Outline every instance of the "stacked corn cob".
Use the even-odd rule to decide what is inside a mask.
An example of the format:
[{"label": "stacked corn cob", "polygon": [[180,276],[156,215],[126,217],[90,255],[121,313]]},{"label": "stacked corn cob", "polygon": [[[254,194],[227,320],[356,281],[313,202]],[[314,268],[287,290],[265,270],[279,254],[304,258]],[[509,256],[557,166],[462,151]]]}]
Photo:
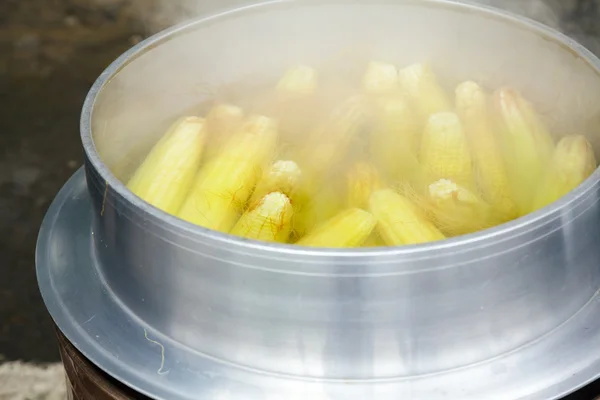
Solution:
[{"label": "stacked corn cob", "polygon": [[566,135],[556,143],[530,103],[517,90],[502,87],[490,95],[477,83],[469,81],[458,84],[453,101],[428,64],[416,64],[400,69],[391,64],[371,62],[363,76],[361,93],[344,99],[323,118],[315,110],[320,98],[329,98],[326,84],[318,83],[316,70],[306,66],[295,67],[286,72],[273,90],[266,115],[252,114],[232,104],[216,104],[204,118],[192,116],[179,119],[153,148],[128,182],[130,191],[157,208],[203,227],[250,239],[304,246],[336,248],[390,246],[425,243],[474,232],[512,220],[554,202],[582,183],[596,168],[597,164],[591,144],[581,135]]}]

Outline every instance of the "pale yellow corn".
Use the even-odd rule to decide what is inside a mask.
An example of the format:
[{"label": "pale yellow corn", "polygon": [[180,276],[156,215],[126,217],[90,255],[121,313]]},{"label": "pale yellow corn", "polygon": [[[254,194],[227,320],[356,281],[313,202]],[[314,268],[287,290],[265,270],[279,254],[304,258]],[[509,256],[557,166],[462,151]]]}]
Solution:
[{"label": "pale yellow corn", "polygon": [[344,211],[319,226],[296,243],[301,246],[334,248],[346,248],[359,247],[365,242],[372,232],[377,222],[373,216],[368,212],[357,208],[353,208]]},{"label": "pale yellow corn", "polygon": [[196,178],[193,188],[178,214],[180,218],[207,228],[225,232],[229,232],[239,216],[250,196],[252,191],[268,162],[273,156],[277,135],[277,125],[274,120],[261,116],[252,116],[245,122],[237,133],[233,135],[220,152],[206,165],[202,167]]},{"label": "pale yellow corn", "polygon": [[330,185],[324,185],[318,190],[310,192],[303,191],[297,194],[294,198],[295,202],[294,204],[295,210],[293,224],[294,236],[301,237],[323,222],[331,218],[343,208],[343,202],[340,195],[340,191]]},{"label": "pale yellow corn", "polygon": [[318,78],[317,71],[313,68],[308,66],[300,65],[287,70],[286,72],[279,81],[277,85],[277,92],[281,95],[294,97],[299,96],[304,96],[312,94],[315,92],[318,86]]},{"label": "pale yellow corn", "polygon": [[421,142],[420,155],[420,160],[423,166],[431,175],[437,179],[446,178],[468,187],[472,187],[474,180],[472,158],[465,132],[459,118],[456,114],[449,112],[444,112],[431,115],[425,128]]},{"label": "pale yellow corn", "polygon": [[188,117],[180,120],[165,134],[153,148],[129,181],[127,186],[133,193],[154,206],[168,213],[176,214],[191,188],[195,174],[199,168],[207,134],[206,124],[204,119],[196,117]]},{"label": "pale yellow corn", "polygon": [[457,111],[462,120],[471,151],[475,173],[475,178],[485,200],[492,205],[498,212],[500,217],[505,221],[512,220],[518,216],[518,210],[515,202],[512,197],[508,174],[500,143],[497,137],[489,107],[489,100],[483,89],[476,82],[466,81],[456,87],[456,105]]},{"label": "pale yellow corn", "polygon": [[288,239],[292,228],[292,223],[293,209],[289,198],[284,194],[280,192],[273,192],[268,194],[250,207],[240,218],[232,230],[231,234],[251,239],[273,242],[285,243]]},{"label": "pale yellow corn", "polygon": [[554,145],[552,138],[546,129],[530,103],[525,100],[518,91],[511,89],[499,89],[494,95],[494,100],[503,132],[502,138],[512,195],[519,209],[521,215],[528,213],[531,209],[537,185],[552,156]]},{"label": "pale yellow corn", "polygon": [[298,188],[302,174],[300,168],[294,161],[284,160],[279,160],[272,164],[270,168],[266,169],[262,177],[257,184],[250,201],[251,204],[259,200],[269,193],[271,192],[278,191],[283,193],[288,197],[293,198],[295,193]]},{"label": "pale yellow corn", "polygon": [[411,179],[421,167],[416,156],[420,140],[419,118],[414,112],[404,97],[399,95],[380,98],[375,101],[375,122],[370,134],[370,152],[373,160],[385,176],[394,180]]},{"label": "pale yellow corn", "polygon": [[363,78],[363,89],[367,95],[384,95],[393,93],[397,91],[399,87],[398,82],[398,71],[395,65],[378,62],[372,62],[368,64],[367,69]]},{"label": "pale yellow corn", "polygon": [[414,104],[422,122],[426,121],[429,116],[433,114],[452,110],[452,105],[449,96],[440,85],[436,76],[428,63],[414,64],[404,68],[399,71],[399,79],[402,90],[407,94]]},{"label": "pale yellow corn", "polygon": [[336,109],[323,124],[312,132],[305,145],[300,155],[301,164],[307,185],[316,185],[327,172],[331,171],[334,167],[339,165],[347,153],[350,143],[356,138],[363,127],[366,117],[366,109],[363,101],[358,98],[353,98],[346,101]]},{"label": "pale yellow corn", "polygon": [[390,189],[384,189],[374,193],[371,197],[370,202],[370,211],[376,219],[378,232],[385,243],[390,246],[424,243],[444,239],[445,237],[410,200]]},{"label": "pale yellow corn", "polygon": [[352,166],[348,172],[347,177],[347,207],[368,209],[368,206],[370,197],[373,192],[380,189],[383,185],[380,175],[376,168],[370,164],[362,162]]},{"label": "pale yellow corn", "polygon": [[593,173],[597,166],[596,158],[592,147],[589,141],[583,135],[571,135],[563,138],[558,142],[551,162],[543,175],[540,186],[536,194],[534,203],[533,210],[537,210],[546,206],[559,199],[574,189],[582,183]]},{"label": "pale yellow corn", "polygon": [[385,243],[376,230],[375,228],[369,237],[368,237],[361,247],[367,248],[380,247],[385,247],[386,245]]},{"label": "pale yellow corn", "polygon": [[211,108],[206,116],[206,120],[209,133],[205,158],[210,159],[221,150],[230,137],[235,133],[243,122],[244,114],[243,110],[236,106],[229,104],[219,104]]},{"label": "pale yellow corn", "polygon": [[449,236],[454,236],[476,232],[490,227],[501,222],[497,219],[492,207],[477,195],[469,190],[456,184],[450,180],[442,179],[430,185],[429,190],[429,211],[433,221],[439,229]]}]

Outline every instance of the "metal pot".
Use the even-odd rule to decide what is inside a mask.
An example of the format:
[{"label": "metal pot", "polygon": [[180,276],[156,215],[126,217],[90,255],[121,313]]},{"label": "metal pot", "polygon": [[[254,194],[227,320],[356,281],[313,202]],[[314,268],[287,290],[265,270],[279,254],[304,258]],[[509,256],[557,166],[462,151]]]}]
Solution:
[{"label": "metal pot", "polygon": [[384,59],[400,65],[429,59],[448,80],[476,79],[492,87],[513,84],[538,104],[558,132],[584,132],[596,145],[599,133],[591,128],[600,114],[600,61],[577,43],[537,23],[490,9],[446,1],[380,0],[369,2],[324,0],[297,2],[280,1],[242,8],[172,28],[137,45],[112,64],[93,85],[84,106],[80,128],[86,157],[85,172],[77,172],[56,198],[41,229],[37,254],[38,279],[44,299],[59,328],[86,357],[122,382],[156,399],[439,399],[548,399],[562,396],[600,376],[600,311],[597,294],[600,284],[599,172],[563,199],[539,212],[490,230],[437,243],[396,248],[348,250],[317,250],[247,241],[194,226],[155,209],[129,192],[121,181],[173,119],[197,105],[206,95],[206,84],[236,81],[254,73],[269,78],[297,61],[315,65],[334,52],[349,50],[367,59]]}]

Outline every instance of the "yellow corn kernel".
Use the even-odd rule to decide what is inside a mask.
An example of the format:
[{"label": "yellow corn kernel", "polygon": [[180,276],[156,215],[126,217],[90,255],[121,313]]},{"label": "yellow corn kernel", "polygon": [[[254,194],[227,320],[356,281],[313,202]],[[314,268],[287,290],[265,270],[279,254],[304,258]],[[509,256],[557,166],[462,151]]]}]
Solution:
[{"label": "yellow corn kernel", "polygon": [[376,219],[378,232],[385,243],[390,246],[423,243],[445,239],[445,237],[426,217],[413,203],[403,196],[390,189],[384,189],[373,193],[370,199],[370,211]]},{"label": "yellow corn kernel", "polygon": [[474,181],[472,159],[466,135],[459,118],[456,114],[449,112],[444,112],[431,115],[424,131],[421,144],[420,155],[420,159],[423,166],[431,175],[437,179],[446,178],[468,187],[472,187]]},{"label": "yellow corn kernel", "polygon": [[298,165],[293,161],[280,160],[272,164],[270,168],[266,169],[262,177],[257,184],[253,194],[250,200],[250,204],[254,203],[262,198],[269,193],[277,191],[284,193],[284,194],[292,199],[300,183],[301,175],[301,171]]},{"label": "yellow corn kernel", "polygon": [[199,168],[207,134],[205,119],[194,117],[188,117],[180,120],[165,134],[153,148],[129,181],[127,186],[133,193],[154,206],[168,213],[176,214],[187,195],[192,185],[194,177]]},{"label": "yellow corn kernel", "polygon": [[221,150],[230,137],[235,133],[243,122],[244,114],[243,110],[236,106],[229,104],[218,104],[209,110],[206,119],[209,135],[207,142],[207,146],[205,158],[210,159]]},{"label": "yellow corn kernel", "polygon": [[378,62],[369,63],[363,79],[363,88],[366,94],[371,95],[381,95],[390,94],[398,90],[398,71],[395,65]]},{"label": "yellow corn kernel", "polygon": [[374,161],[388,178],[396,180],[405,179],[410,179],[421,167],[416,156],[420,138],[419,119],[403,96],[396,95],[379,98],[375,103],[375,123],[370,135],[370,150],[371,156]]},{"label": "yellow corn kernel", "polygon": [[379,173],[375,167],[367,163],[362,162],[354,165],[349,171],[347,175],[347,207],[368,209],[369,200],[372,193],[382,187],[382,182]]},{"label": "yellow corn kernel", "polygon": [[294,206],[295,210],[293,224],[293,232],[296,237],[301,237],[323,222],[331,218],[343,208],[343,203],[338,189],[328,185],[324,185],[318,190],[309,192],[302,190],[294,197]]},{"label": "yellow corn kernel", "polygon": [[318,86],[318,78],[316,70],[310,66],[298,65],[286,71],[286,72],[279,81],[277,85],[277,93],[286,97],[295,97],[299,96],[301,97],[313,94],[316,90]]},{"label": "yellow corn kernel", "polygon": [[250,207],[240,218],[230,233],[237,236],[263,241],[284,243],[288,241],[292,226],[291,222],[293,214],[293,209],[289,198],[284,194],[280,192],[273,192],[268,194]]},{"label": "yellow corn kernel", "polygon": [[508,174],[502,151],[500,147],[500,142],[497,138],[489,108],[488,99],[483,89],[476,82],[466,81],[456,87],[456,105],[457,111],[462,120],[471,151],[476,181],[483,195],[484,199],[496,209],[503,221],[508,221],[518,217],[518,210],[515,202],[512,197]]},{"label": "yellow corn kernel", "polygon": [[494,101],[503,133],[501,137],[505,153],[505,157],[508,161],[507,166],[512,195],[519,209],[520,214],[524,215],[531,210],[537,184],[544,170],[552,156],[554,145],[552,138],[546,129],[530,103],[525,100],[517,90],[504,88],[496,91],[494,95]]},{"label": "yellow corn kernel", "polygon": [[326,121],[311,134],[300,155],[301,164],[307,184],[318,186],[317,182],[321,181],[323,176],[341,163],[348,150],[350,143],[356,138],[363,127],[367,116],[364,102],[358,98],[351,98],[335,109]]},{"label": "yellow corn kernel", "polygon": [[414,64],[404,68],[399,71],[399,79],[402,90],[407,94],[414,104],[422,122],[426,121],[431,114],[443,112],[452,110],[452,104],[447,94],[438,82],[436,75],[432,70],[429,64]]},{"label": "yellow corn kernel", "polygon": [[180,218],[207,228],[225,232],[229,232],[244,208],[256,183],[262,174],[263,170],[273,155],[277,136],[277,125],[275,121],[263,116],[252,116],[245,122],[237,133],[232,136],[215,158],[200,169],[193,188],[178,214]]},{"label": "yellow corn kernel", "polygon": [[344,211],[320,225],[314,230],[301,239],[297,244],[302,246],[334,248],[349,248],[361,246],[368,239],[376,224],[376,220],[369,212],[356,208],[352,208]]},{"label": "yellow corn kernel", "polygon": [[474,193],[465,188],[460,186],[449,180],[443,179],[430,185],[429,190],[429,212],[435,225],[446,234],[450,236],[454,236],[476,232],[493,226],[502,222],[501,220],[495,218],[496,214],[493,211],[490,205]]},{"label": "yellow corn kernel", "polygon": [[574,189],[582,183],[593,173],[597,166],[596,158],[592,147],[589,141],[583,135],[572,135],[562,138],[557,145],[551,163],[544,174],[537,192],[535,198],[533,210],[537,210],[546,206],[559,199]]}]

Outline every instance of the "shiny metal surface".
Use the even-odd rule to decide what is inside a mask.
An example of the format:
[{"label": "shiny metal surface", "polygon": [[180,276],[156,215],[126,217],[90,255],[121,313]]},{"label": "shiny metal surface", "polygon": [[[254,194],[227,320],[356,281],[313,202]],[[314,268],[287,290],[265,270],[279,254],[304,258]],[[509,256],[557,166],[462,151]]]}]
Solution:
[{"label": "shiny metal surface", "polygon": [[[576,313],[561,326],[516,350],[496,358],[461,368],[415,378],[349,380],[311,379],[265,373],[218,360],[192,349],[145,323],[115,295],[104,280],[94,247],[95,232],[89,229],[95,214],[86,185],[84,170],[80,170],[74,175],[57,196],[49,210],[40,232],[36,261],[40,288],[47,306],[57,324],[73,344],[95,364],[124,383],[156,399],[169,400],[227,399],[260,400],[290,399],[341,400],[368,399],[395,400],[399,398],[444,400],[519,399],[544,400],[558,398],[596,378],[600,369],[600,357],[596,349],[600,348],[600,297],[596,294]],[[390,358],[400,353],[410,361],[409,346],[402,348],[397,336],[376,335],[377,341],[366,339],[363,348],[371,348],[373,371],[387,354],[376,349],[387,348]],[[342,344],[355,336],[340,333],[338,337]],[[513,327],[515,333],[527,330],[527,324]],[[323,355],[323,366],[327,362]]]},{"label": "shiny metal surface", "polygon": [[52,315],[67,337],[90,359],[114,377],[158,399],[399,399],[543,399],[559,397],[600,375],[600,355],[593,353],[600,340],[600,321],[596,294],[600,286],[599,171],[582,186],[554,205],[522,219],[485,232],[433,244],[376,250],[312,250],[246,241],[193,226],[152,208],[128,192],[116,177],[124,177],[166,124],[201,100],[208,82],[230,82],[252,73],[273,74],[293,62],[316,63],[335,50],[348,48],[369,58],[385,58],[400,65],[419,60],[444,61],[445,74],[456,79],[477,78],[494,87],[509,81],[541,104],[554,123],[585,133],[600,113],[599,61],[576,43],[535,23],[481,8],[439,1],[379,1],[367,4],[348,1],[277,2],[227,13],[172,29],[141,43],[110,66],[93,86],[82,113],[82,138],[86,156],[87,194],[81,173],[75,176],[56,199],[40,233],[38,269],[41,290]]}]

